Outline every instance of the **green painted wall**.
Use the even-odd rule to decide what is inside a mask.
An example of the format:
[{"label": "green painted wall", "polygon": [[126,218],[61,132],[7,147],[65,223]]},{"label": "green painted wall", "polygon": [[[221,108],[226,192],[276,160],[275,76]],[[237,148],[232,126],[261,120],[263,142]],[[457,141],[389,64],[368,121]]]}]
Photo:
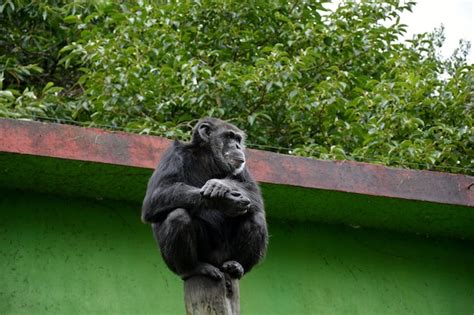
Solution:
[{"label": "green painted wall", "polygon": [[[115,201],[70,198],[2,189],[0,195],[0,314],[119,314],[180,314],[184,312],[181,281],[164,267],[153,240],[149,227],[139,222],[139,205]],[[409,235],[345,227],[270,220],[271,241],[267,260],[243,279],[241,283],[242,314],[474,314],[474,255],[473,242],[431,239]]]},{"label": "green painted wall", "polygon": [[[271,217],[286,220],[290,219],[302,222],[320,222],[367,227],[426,235],[469,239],[474,241],[474,212],[472,207],[433,203],[340,192],[271,184],[261,184],[266,206]],[[90,199],[104,199],[123,200],[138,203],[143,199],[152,170],[97,163],[4,153],[0,153],[0,190],[3,187],[43,192],[66,196],[83,197]]]}]

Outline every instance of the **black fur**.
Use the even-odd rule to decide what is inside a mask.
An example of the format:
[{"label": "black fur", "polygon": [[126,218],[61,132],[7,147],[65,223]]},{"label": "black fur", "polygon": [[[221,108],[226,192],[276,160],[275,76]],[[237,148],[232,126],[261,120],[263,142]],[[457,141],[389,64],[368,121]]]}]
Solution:
[{"label": "black fur", "polygon": [[265,256],[268,238],[263,201],[258,187],[245,166],[244,133],[234,126],[218,119],[208,118],[199,121],[195,128],[191,143],[184,144],[176,140],[164,156],[150,179],[142,210],[142,221],[152,224],[153,232],[158,243],[164,260],[170,269],[184,279],[200,273],[221,280],[224,271],[237,279],[246,273]]}]

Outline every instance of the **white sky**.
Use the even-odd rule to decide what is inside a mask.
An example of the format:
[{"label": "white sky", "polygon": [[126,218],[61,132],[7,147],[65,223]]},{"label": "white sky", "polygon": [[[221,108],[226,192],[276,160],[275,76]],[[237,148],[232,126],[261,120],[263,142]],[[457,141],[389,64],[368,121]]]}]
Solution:
[{"label": "white sky", "polygon": [[445,34],[446,40],[441,52],[443,56],[447,57],[451,55],[457,46],[460,39],[464,39],[471,42],[471,49],[468,57],[469,63],[474,63],[474,0],[418,0],[414,8],[413,13],[407,12],[401,15],[401,23],[408,25],[407,32],[407,38],[410,38],[413,34],[431,31],[435,28],[443,24],[445,28]]},{"label": "white sky", "polygon": [[[449,57],[454,51],[458,44],[460,39],[464,39],[471,42],[470,54],[468,56],[468,61],[474,64],[474,0],[417,0],[413,12],[406,11],[401,17],[401,23],[408,25],[407,30],[406,39],[411,38],[413,34],[431,31],[443,24],[445,28],[445,35],[446,39],[441,51],[443,57]],[[331,4],[325,7],[334,9],[341,0],[333,0]]]}]

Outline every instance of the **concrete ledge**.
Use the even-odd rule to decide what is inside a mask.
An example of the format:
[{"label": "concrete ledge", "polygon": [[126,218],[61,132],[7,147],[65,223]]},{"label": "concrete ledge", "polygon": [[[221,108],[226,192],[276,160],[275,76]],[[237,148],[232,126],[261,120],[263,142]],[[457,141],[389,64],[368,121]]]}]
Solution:
[{"label": "concrete ledge", "polygon": [[[290,156],[255,150],[249,150],[249,166],[256,179],[263,183],[301,187],[375,196],[432,202],[436,203],[474,207],[474,177],[445,173],[391,168],[383,166],[349,161],[326,161]],[[37,156],[150,169],[154,169],[161,156],[172,141],[158,137],[146,136],[66,125],[4,119],[0,119],[0,152]]]}]

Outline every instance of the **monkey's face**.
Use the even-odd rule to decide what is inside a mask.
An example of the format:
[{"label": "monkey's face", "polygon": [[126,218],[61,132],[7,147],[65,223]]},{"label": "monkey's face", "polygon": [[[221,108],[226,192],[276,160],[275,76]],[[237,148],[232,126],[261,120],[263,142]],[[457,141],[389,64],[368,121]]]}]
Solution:
[{"label": "monkey's face", "polygon": [[242,131],[233,125],[214,118],[205,118],[200,121],[195,128],[192,142],[197,145],[202,147],[206,147],[211,150],[213,159],[218,165],[218,166],[228,174],[236,175],[242,172],[245,167],[244,139],[245,135]]},{"label": "monkey's face", "polygon": [[225,165],[227,166],[231,173],[235,175],[241,173],[244,169],[246,160],[245,156],[244,147],[243,134],[235,130],[230,129],[226,129],[219,132],[216,136],[218,143],[217,147],[220,147],[219,153],[220,157]]}]

